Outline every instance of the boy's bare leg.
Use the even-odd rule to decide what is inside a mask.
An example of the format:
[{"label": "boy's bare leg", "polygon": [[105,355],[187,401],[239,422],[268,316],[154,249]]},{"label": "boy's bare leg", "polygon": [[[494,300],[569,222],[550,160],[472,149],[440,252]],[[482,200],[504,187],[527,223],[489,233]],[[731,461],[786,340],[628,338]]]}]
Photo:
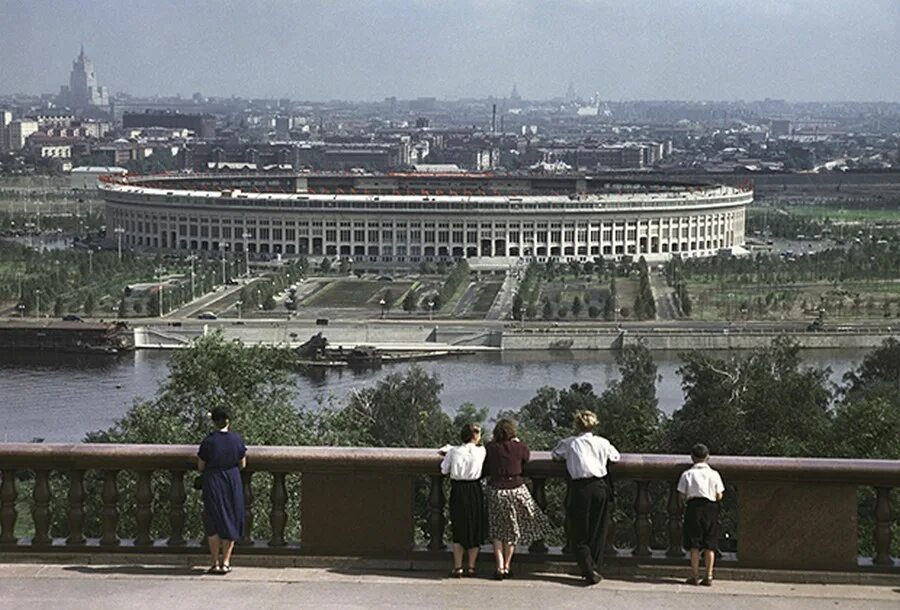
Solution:
[{"label": "boy's bare leg", "polygon": [[690,560],[692,572],[692,575],[695,580],[699,581],[699,571],[700,551],[696,548],[691,548],[690,551]]},{"label": "boy's bare leg", "polygon": [[704,550],[704,560],[706,573],[706,577],[709,581],[713,579],[713,573],[715,558],[715,551],[706,549],[708,550]]}]

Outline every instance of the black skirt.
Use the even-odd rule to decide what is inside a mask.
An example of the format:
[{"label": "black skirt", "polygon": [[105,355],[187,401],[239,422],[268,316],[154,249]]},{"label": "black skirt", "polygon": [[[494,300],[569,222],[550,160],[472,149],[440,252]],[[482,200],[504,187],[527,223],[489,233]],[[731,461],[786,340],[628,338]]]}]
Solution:
[{"label": "black skirt", "polygon": [[719,504],[704,498],[692,498],[687,503],[684,517],[683,538],[683,545],[685,549],[694,549],[717,550],[719,537]]},{"label": "black skirt", "polygon": [[487,526],[488,520],[482,485],[479,480],[452,480],[449,506],[452,531],[452,541],[467,549],[480,546],[487,537]]}]

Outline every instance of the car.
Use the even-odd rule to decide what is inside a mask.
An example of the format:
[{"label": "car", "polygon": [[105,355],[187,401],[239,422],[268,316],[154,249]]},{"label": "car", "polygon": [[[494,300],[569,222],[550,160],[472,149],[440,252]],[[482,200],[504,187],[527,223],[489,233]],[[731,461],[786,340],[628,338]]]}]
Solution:
[{"label": "car", "polygon": [[204,320],[217,320],[218,318],[216,314],[212,312],[207,311],[202,313],[198,316],[199,319]]},{"label": "car", "polygon": [[64,321],[71,322],[81,322],[85,321],[79,316],[74,314],[69,314],[62,317],[63,322]]}]

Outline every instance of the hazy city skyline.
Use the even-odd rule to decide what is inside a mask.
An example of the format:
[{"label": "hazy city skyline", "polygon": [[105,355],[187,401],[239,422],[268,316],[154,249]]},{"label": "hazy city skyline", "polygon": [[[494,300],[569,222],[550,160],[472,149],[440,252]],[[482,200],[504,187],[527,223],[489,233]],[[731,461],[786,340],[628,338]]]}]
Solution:
[{"label": "hazy city skyline", "polygon": [[900,101],[900,80],[896,76],[895,58],[900,56],[900,3],[893,0],[873,0],[862,3],[825,3],[803,0],[608,2],[604,1],[538,2],[333,1],[203,2],[82,0],[77,2],[0,0],[3,18],[0,22],[0,93],[58,93],[82,44],[96,67],[98,81],[113,91],[144,95],[190,95],[197,91],[210,96],[279,97],[313,100],[378,100],[388,96],[445,98],[507,96],[514,82],[525,99],[562,97],[571,81],[582,98],[598,91],[602,99],[654,99],[717,100],[777,98],[802,101]]}]

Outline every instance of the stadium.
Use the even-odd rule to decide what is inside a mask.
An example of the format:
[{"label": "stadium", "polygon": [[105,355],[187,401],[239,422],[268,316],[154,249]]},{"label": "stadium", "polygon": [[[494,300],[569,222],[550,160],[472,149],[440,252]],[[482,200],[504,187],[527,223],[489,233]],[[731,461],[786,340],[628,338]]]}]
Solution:
[{"label": "stadium", "polygon": [[753,201],[753,187],[611,176],[567,175],[436,174],[418,173],[388,174],[348,173],[340,174],[262,173],[103,176],[98,184],[106,205],[107,236],[121,239],[123,247],[147,251],[238,252],[265,259],[278,256],[348,257],[357,262],[397,265],[466,258],[472,262],[495,266],[512,265],[523,259],[589,260],[595,258],[645,257],[649,261],[664,261],[672,256],[703,257],[740,250],[745,237],[745,209]]}]

